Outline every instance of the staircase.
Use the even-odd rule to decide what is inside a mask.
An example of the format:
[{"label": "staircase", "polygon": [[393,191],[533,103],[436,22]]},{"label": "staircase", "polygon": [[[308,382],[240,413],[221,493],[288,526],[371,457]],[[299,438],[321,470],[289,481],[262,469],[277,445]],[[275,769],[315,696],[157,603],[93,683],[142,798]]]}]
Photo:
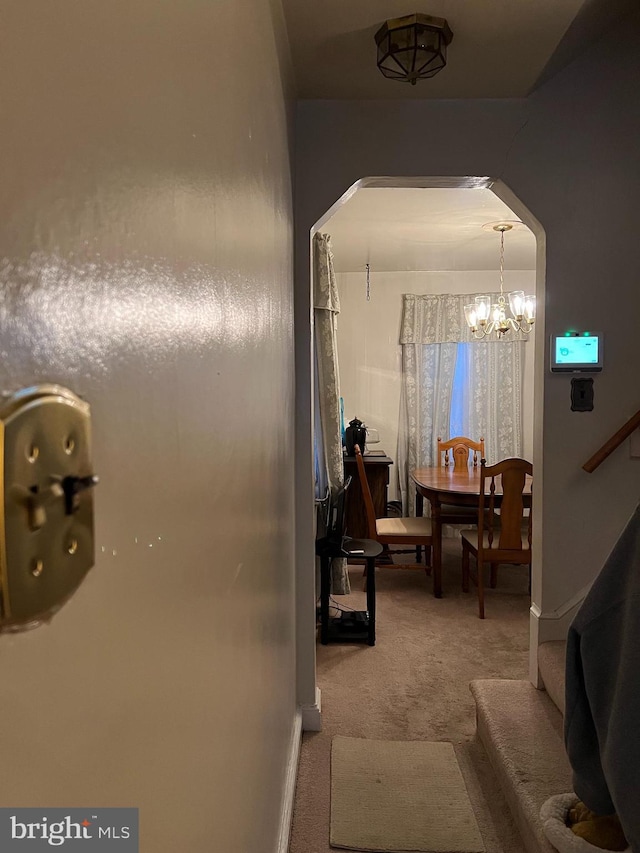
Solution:
[{"label": "staircase", "polygon": [[540,806],[551,796],[572,791],[571,769],[564,749],[563,732],[565,654],[566,642],[546,642],[540,646],[538,660],[540,675],[546,690],[537,690],[529,681],[507,680],[478,680],[471,683],[470,688],[476,703],[477,730],[508,802],[528,853],[558,853],[546,839],[539,817]]}]

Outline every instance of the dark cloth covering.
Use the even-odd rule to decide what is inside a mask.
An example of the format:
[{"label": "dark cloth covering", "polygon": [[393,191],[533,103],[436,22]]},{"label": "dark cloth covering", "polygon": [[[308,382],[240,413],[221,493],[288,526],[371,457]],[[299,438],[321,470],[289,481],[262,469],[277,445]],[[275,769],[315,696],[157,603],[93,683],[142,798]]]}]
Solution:
[{"label": "dark cloth covering", "polygon": [[599,814],[617,813],[633,853],[640,853],[640,505],[632,516],[584,601],[569,630],[567,647],[566,678],[565,746],[572,767],[575,793],[590,809]]}]

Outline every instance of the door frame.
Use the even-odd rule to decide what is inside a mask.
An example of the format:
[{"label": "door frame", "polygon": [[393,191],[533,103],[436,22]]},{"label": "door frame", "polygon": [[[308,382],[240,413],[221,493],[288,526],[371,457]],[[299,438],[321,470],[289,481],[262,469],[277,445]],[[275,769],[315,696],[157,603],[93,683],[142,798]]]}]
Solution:
[{"label": "door frame", "polygon": [[533,537],[530,625],[530,680],[538,687],[537,651],[540,639],[540,602],[542,586],[542,506],[544,491],[542,457],[543,440],[544,368],[546,345],[544,308],[546,261],[546,238],[543,226],[502,180],[488,177],[433,176],[429,177],[404,176],[400,177],[367,177],[357,180],[310,228],[308,248],[308,281],[301,280],[296,283],[295,315],[296,341],[296,473],[295,477],[296,509],[295,535],[296,571],[296,659],[297,701],[302,713],[303,729],[309,731],[321,730],[321,696],[316,677],[316,602],[314,473],[313,469],[314,391],[313,350],[314,345],[312,241],[315,234],[320,231],[333,214],[361,188],[488,188],[510,208],[533,233],[536,239],[536,284],[537,314],[535,328],[533,463],[536,474],[535,500],[537,509]]}]

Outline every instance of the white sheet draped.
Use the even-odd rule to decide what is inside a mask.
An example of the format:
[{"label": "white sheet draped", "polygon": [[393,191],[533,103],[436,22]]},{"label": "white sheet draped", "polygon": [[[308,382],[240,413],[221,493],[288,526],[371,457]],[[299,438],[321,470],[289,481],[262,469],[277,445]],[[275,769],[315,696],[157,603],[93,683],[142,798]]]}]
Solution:
[{"label": "white sheet draped", "polygon": [[[315,234],[313,243],[314,273],[314,315],[317,380],[316,393],[318,397],[320,417],[320,424],[316,426],[316,434],[321,433],[329,486],[333,497],[344,482],[344,470],[340,418],[340,388],[337,343],[337,318],[340,308],[329,235]],[[332,594],[348,594],[351,588],[345,559],[332,560]]]}]

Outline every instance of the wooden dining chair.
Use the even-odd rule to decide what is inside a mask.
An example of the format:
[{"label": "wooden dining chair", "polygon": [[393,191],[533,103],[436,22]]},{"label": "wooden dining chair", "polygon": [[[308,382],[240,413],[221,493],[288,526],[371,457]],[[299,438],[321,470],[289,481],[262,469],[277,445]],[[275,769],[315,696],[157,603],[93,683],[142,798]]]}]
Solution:
[{"label": "wooden dining chair", "polygon": [[[473,468],[477,468],[479,452],[480,460],[484,459],[484,438],[480,438],[477,442],[472,439],[462,436],[458,436],[446,441],[437,438],[439,464],[445,467],[453,466],[453,471],[467,470],[471,461]],[[458,506],[451,504],[441,504],[441,524],[475,524],[477,516],[477,506]]]},{"label": "wooden dining chair", "polygon": [[480,459],[483,459],[485,450],[484,441],[482,437],[477,441],[464,436],[457,436],[444,442],[440,437],[437,438],[438,458],[445,467],[449,467],[453,463],[454,470],[466,470],[469,464],[470,454],[473,453],[472,460],[473,467],[477,469],[478,461],[478,454],[480,454]]},{"label": "wooden dining chair", "polygon": [[[532,475],[532,464],[521,458],[510,458],[488,467],[483,458],[481,462],[480,492],[477,522],[477,529],[466,529],[461,531],[462,545],[462,587],[464,592],[469,592],[469,577],[477,584],[480,618],[484,620],[484,565],[489,564],[491,568],[491,588],[497,586],[497,564],[523,564],[531,566],[532,512],[525,513],[529,503],[524,496],[526,477]],[[476,573],[472,574],[470,566],[470,553],[476,557]],[[496,494],[496,477],[501,477],[502,493]],[[495,511],[499,505],[500,511],[499,517]]]},{"label": "wooden dining chair", "polygon": [[[367,536],[385,546],[387,553],[403,553],[403,550],[397,551],[390,550],[388,546],[419,546],[425,549],[425,558],[427,575],[431,570],[431,559],[432,531],[430,519],[419,517],[394,517],[376,518],[374,506],[369,485],[366,474],[365,465],[360,448],[356,443],[355,448],[356,464],[366,511],[367,525]],[[414,567],[421,568],[421,563],[417,562]]]}]

